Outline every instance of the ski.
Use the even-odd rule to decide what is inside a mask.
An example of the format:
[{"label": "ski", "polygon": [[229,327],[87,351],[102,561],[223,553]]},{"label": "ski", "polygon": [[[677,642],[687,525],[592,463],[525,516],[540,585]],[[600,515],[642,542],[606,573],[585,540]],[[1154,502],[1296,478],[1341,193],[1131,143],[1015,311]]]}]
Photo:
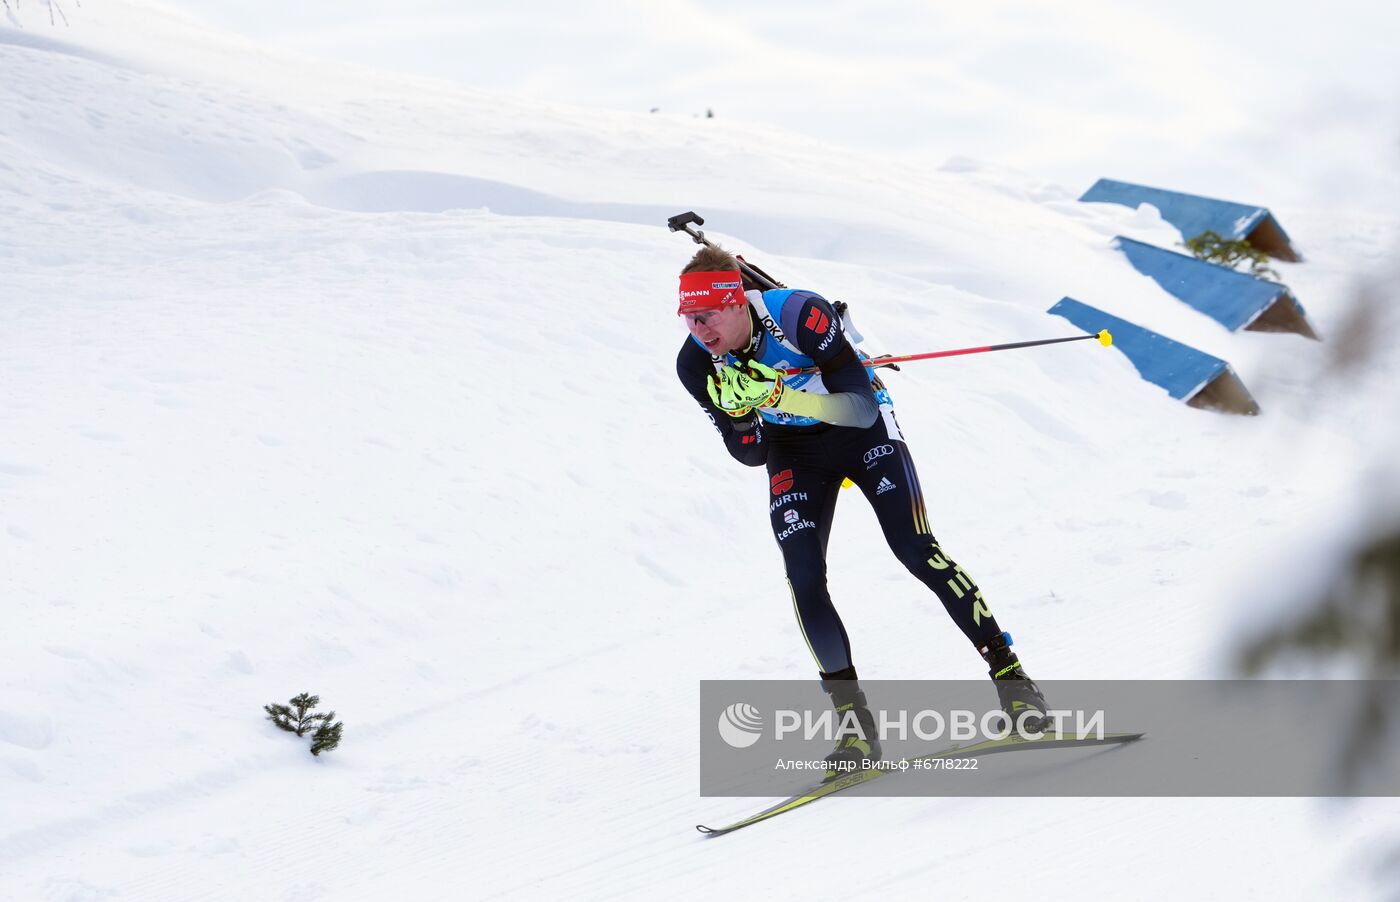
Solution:
[{"label": "ski", "polygon": [[695,825],[698,831],[708,836],[723,835],[805,805],[847,788],[872,780],[887,772],[879,770],[869,770],[849,774],[827,783],[820,784],[742,820],[724,827],[712,828],[705,825]]},{"label": "ski", "polygon": [[[1099,738],[1073,738],[1028,740],[1013,736],[944,750],[908,759],[910,762],[969,757],[973,758],[998,753],[1036,749],[1061,749],[1075,747],[1106,746],[1131,742],[1142,738],[1146,734],[1138,733],[1111,733]],[[807,805],[839,792],[897,771],[872,769],[848,774],[830,782],[819,784],[746,818],[723,827],[714,828],[704,825],[695,825],[698,831],[708,836],[723,835]]]}]

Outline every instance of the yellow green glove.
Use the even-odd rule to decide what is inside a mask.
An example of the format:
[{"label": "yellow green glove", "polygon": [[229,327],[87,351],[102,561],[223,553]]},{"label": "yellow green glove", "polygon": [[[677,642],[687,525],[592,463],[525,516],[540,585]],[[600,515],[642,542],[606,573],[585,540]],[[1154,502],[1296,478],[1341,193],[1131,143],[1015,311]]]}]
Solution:
[{"label": "yellow green glove", "polygon": [[745,415],[755,408],[775,407],[782,396],[784,387],[781,373],[756,361],[751,361],[738,367],[725,366],[707,382],[707,390],[715,405],[733,418]]}]

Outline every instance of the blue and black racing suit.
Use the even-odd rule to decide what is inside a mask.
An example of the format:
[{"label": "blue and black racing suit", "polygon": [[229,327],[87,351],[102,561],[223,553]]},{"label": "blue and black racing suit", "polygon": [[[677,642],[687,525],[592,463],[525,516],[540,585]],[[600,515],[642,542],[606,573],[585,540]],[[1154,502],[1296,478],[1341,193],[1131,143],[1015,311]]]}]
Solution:
[{"label": "blue and black racing suit", "polygon": [[[849,478],[871,503],[890,548],[905,567],[931,590],[975,647],[982,647],[1002,633],[973,579],[943,552],[931,532],[917,473],[896,421],[889,393],[848,340],[837,315],[827,300],[809,291],[784,289],[748,293],[753,334],[747,348],[715,358],[693,337],[686,339],[677,357],[677,372],[682,383],[713,422],[731,455],[745,465],[768,467],[770,524],[783,557],[800,629],[825,679],[854,679],[849,639],[828,592],[824,559],[842,478]],[[786,377],[787,389],[822,395],[820,417],[800,416],[768,408],[734,419],[711,403],[705,384],[720,363],[756,360],[776,369],[816,367],[820,372]]]}]

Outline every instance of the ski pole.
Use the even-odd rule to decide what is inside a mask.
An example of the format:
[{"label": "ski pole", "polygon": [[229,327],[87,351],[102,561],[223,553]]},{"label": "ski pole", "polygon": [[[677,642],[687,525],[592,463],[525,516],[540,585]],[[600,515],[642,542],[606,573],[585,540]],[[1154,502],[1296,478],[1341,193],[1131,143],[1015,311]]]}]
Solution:
[{"label": "ski pole", "polygon": [[[1102,330],[1097,333],[1068,337],[1018,342],[963,348],[900,356],[886,356],[864,360],[864,366],[875,368],[913,361],[1030,347],[1091,339],[1096,339],[1106,348],[1112,344],[1112,335],[1106,330]],[[806,368],[789,368],[783,371],[787,375],[819,372],[817,366]]]}]

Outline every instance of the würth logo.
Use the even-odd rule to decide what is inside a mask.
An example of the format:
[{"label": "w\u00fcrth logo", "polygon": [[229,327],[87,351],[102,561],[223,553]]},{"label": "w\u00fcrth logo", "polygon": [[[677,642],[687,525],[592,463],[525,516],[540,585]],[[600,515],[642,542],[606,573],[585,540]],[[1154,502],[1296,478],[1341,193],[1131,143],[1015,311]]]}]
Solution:
[{"label": "w\u00fcrth logo", "polygon": [[823,333],[829,324],[829,317],[823,313],[820,309],[814,307],[810,312],[809,316],[804,325],[804,327],[810,331],[817,333]]},{"label": "w\u00fcrth logo", "polygon": [[770,480],[771,490],[773,495],[780,495],[792,488],[794,481],[793,474],[791,469],[787,469],[779,472],[773,475]]}]

